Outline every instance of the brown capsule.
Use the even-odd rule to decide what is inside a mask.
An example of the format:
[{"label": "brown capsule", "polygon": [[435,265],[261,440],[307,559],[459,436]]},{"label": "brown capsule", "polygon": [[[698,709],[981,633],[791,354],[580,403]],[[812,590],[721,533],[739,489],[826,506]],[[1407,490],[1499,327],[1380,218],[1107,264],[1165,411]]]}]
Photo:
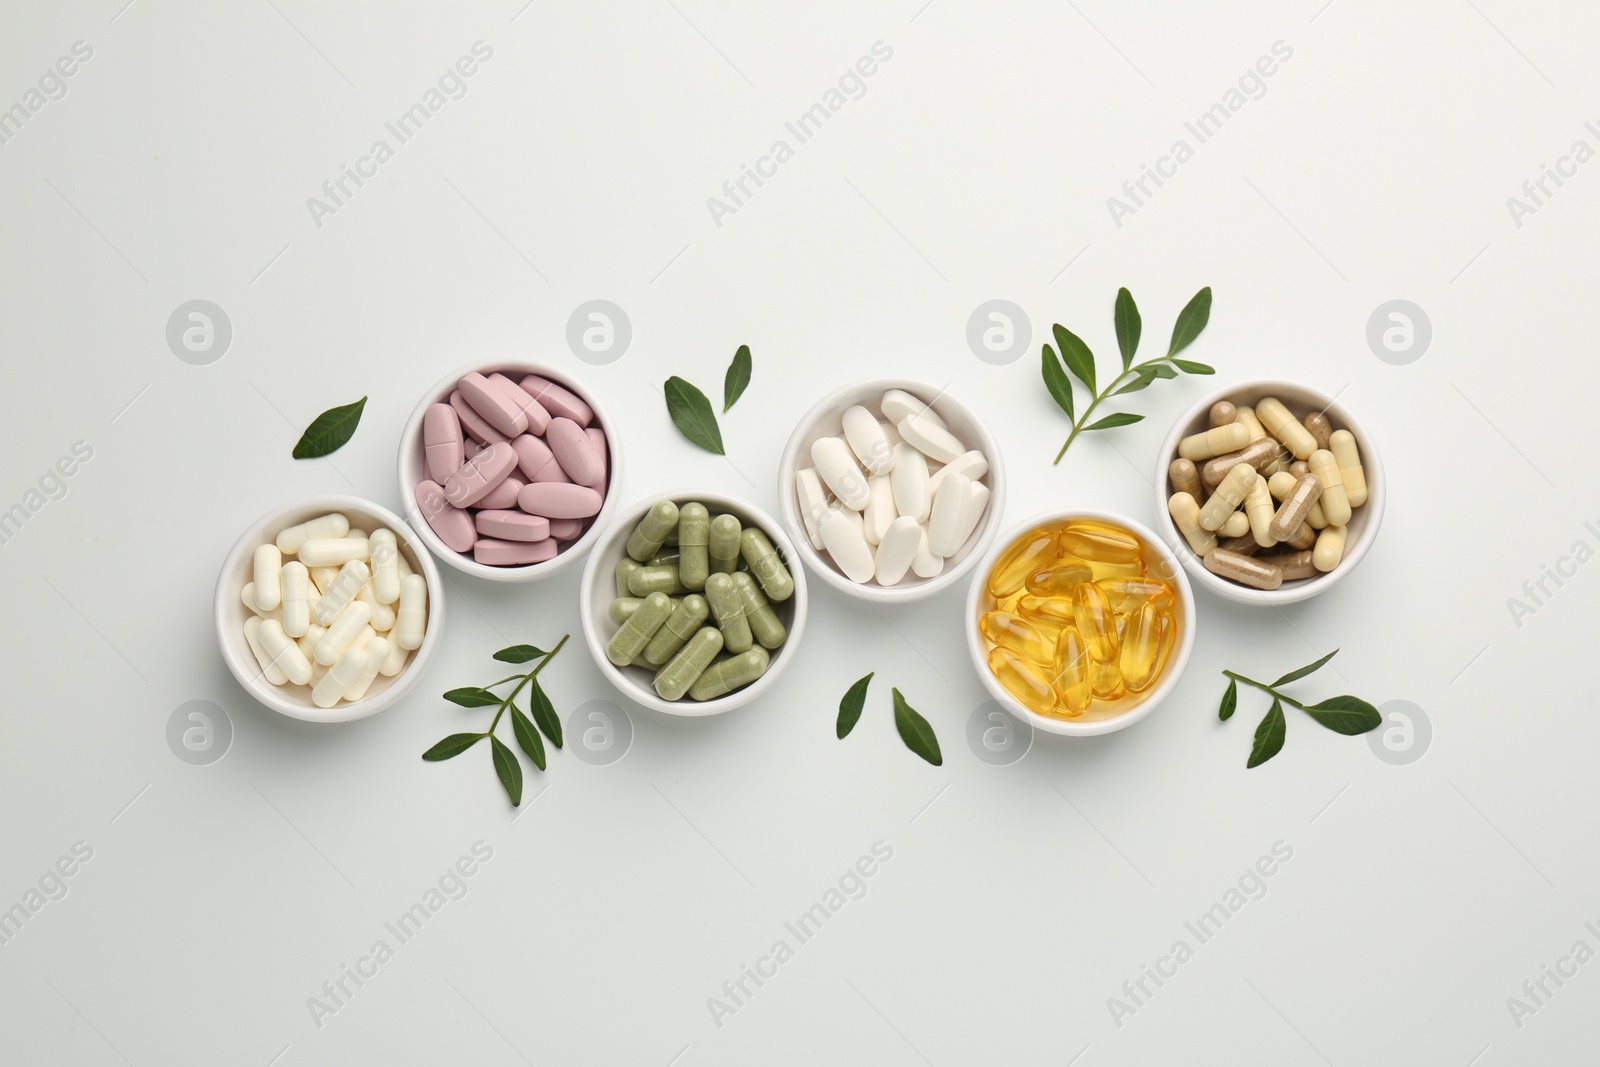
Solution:
[{"label": "brown capsule", "polygon": [[1318,572],[1312,562],[1313,551],[1309,550],[1302,550],[1290,553],[1278,553],[1260,557],[1261,562],[1279,567],[1284,581],[1314,577]]},{"label": "brown capsule", "polygon": [[1313,547],[1319,532],[1307,522],[1303,522],[1284,542],[1296,550],[1304,550]]},{"label": "brown capsule", "polygon": [[1197,501],[1206,495],[1200,485],[1196,465],[1189,459],[1180,458],[1174,460],[1169,467],[1169,476],[1174,492],[1190,493]]},{"label": "brown capsule", "polygon": [[1298,479],[1309,473],[1309,466],[1307,462],[1302,460],[1296,460],[1288,466],[1287,470],[1294,478]]},{"label": "brown capsule", "polygon": [[1209,422],[1212,427],[1218,427],[1226,425],[1235,421],[1237,416],[1237,408],[1233,403],[1227,400],[1221,400],[1214,404],[1209,410]]},{"label": "brown capsule", "polygon": [[1279,567],[1248,556],[1218,548],[1207,554],[1204,559],[1207,569],[1220,576],[1241,584],[1264,590],[1276,589],[1282,584],[1283,575]]},{"label": "brown capsule", "polygon": [[1308,473],[1297,480],[1293,488],[1277,510],[1268,531],[1277,541],[1286,541],[1305,521],[1312,505],[1321,494],[1321,484],[1316,475]]},{"label": "brown capsule", "polygon": [[1263,548],[1257,544],[1252,534],[1242,536],[1221,541],[1217,544],[1219,548],[1242,555],[1254,555]]},{"label": "brown capsule", "polygon": [[1333,429],[1331,422],[1323,412],[1318,411],[1307,414],[1302,420],[1303,424],[1315,440],[1318,449],[1328,449],[1330,439]]},{"label": "brown capsule", "polygon": [[1209,488],[1218,484],[1234,466],[1243,463],[1254,467],[1256,471],[1271,474],[1265,470],[1279,456],[1290,456],[1279,443],[1269,437],[1255,439],[1240,450],[1207,461],[1201,471],[1201,478]]}]

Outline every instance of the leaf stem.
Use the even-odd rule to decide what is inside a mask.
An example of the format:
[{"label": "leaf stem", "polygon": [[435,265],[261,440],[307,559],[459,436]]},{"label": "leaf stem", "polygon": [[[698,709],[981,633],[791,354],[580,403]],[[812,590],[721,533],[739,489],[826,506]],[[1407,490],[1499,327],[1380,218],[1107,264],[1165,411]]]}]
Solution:
[{"label": "leaf stem", "polygon": [[492,735],[506,709],[511,706],[517,696],[528,683],[533,680],[564,646],[570,637],[567,633],[540,661],[537,666],[525,675],[514,675],[493,684],[497,685],[515,678],[520,679],[517,686],[502,701],[485,735]]},{"label": "leaf stem", "polygon": [[1223,674],[1233,679],[1264,691],[1287,704],[1304,710],[1306,705],[1268,685],[1229,670],[1222,670]]},{"label": "leaf stem", "polygon": [[1115,378],[1101,391],[1092,400],[1074,424],[1070,433],[1054,460],[1052,465],[1059,465],[1067,450],[1088,422],[1089,418],[1100,402],[1114,394],[1119,386],[1131,375],[1137,376],[1138,372],[1152,365],[1164,362],[1169,362],[1172,358],[1170,354],[1130,366]]}]

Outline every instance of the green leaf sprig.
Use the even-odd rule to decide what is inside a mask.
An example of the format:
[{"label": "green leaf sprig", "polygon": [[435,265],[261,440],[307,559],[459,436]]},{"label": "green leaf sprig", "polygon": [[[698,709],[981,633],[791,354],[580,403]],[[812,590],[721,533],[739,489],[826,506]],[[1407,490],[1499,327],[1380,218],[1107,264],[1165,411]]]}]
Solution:
[{"label": "green leaf sprig", "polygon": [[[678,376],[671,376],[664,382],[663,393],[671,420],[687,441],[718,456],[726,454],[716,414],[709,399],[696,385]],[[740,345],[725,373],[723,413],[728,412],[748,387],[752,376],[753,362],[749,345]]]},{"label": "green leaf sprig", "polygon": [[[1206,364],[1174,358],[1194,341],[1208,324],[1212,298],[1211,287],[1202,288],[1189,302],[1177,317],[1166,354],[1134,365],[1133,361],[1142,335],[1142,319],[1129,289],[1120,288],[1114,306],[1114,322],[1122,369],[1103,389],[1098,391],[1095,358],[1088,346],[1077,336],[1058,323],[1052,327],[1059,353],[1047,343],[1042,348],[1042,376],[1048,392],[1073,423],[1071,432],[1053,462],[1058,465],[1075,439],[1082,433],[1105,430],[1137,423],[1145,416],[1121,411],[1090,422],[1090,418],[1102,402],[1110,397],[1142,390],[1158,379],[1176,378],[1179,371],[1195,375],[1213,375],[1214,369]],[[1075,414],[1073,378],[1086,389],[1090,399],[1080,416]]]},{"label": "green leaf sprig", "polygon": [[292,454],[295,459],[321,458],[338,450],[350,440],[358,426],[368,397],[364,396],[356,402],[328,409],[316,417],[303,433],[294,447]]},{"label": "green leaf sprig", "polygon": [[723,413],[729,411],[748,386],[752,373],[752,356],[748,345],[740,345],[725,374]]},{"label": "green leaf sprig", "polygon": [[1338,653],[1336,649],[1326,656],[1282,676],[1270,683],[1263,683],[1229,670],[1221,672],[1231,679],[1219,705],[1219,719],[1225,721],[1232,717],[1237,707],[1239,681],[1272,695],[1273,700],[1268,712],[1256,729],[1247,769],[1256,767],[1278,754],[1284,744],[1286,729],[1283,703],[1301,709],[1326,728],[1345,735],[1363,734],[1382,725],[1382,716],[1372,704],[1350,695],[1335,696],[1309,706],[1277,689],[1305,677],[1320,669]]},{"label": "green leaf sprig", "polygon": [[[523,785],[522,769],[513,751],[495,735],[495,730],[507,710],[511,712],[513,731],[517,744],[541,772],[546,769],[547,761],[541,733],[558,749],[563,746],[562,726],[552,704],[537,677],[567,642],[570,635],[564,635],[550,652],[529,644],[512,645],[493,654],[496,661],[519,664],[538,660],[537,666],[524,674],[514,674],[486,686],[456,688],[443,694],[445,699],[465,708],[496,707],[495,717],[486,731],[451,734],[423,753],[422,759],[429,761],[447,760],[467,750],[484,738],[489,738],[495,772],[514,806],[520,804]],[[524,688],[529,686],[528,713],[524,713],[514,702]],[[501,697],[492,692],[494,688],[513,681],[517,683],[507,696]]]},{"label": "green leaf sprig", "polygon": [[[892,691],[895,725],[902,740],[911,751],[934,766],[942,766],[942,755],[935,732],[927,719],[909,705],[899,690],[895,687]],[[852,731],[862,715],[867,691],[876,672],[872,672],[854,682],[840,702],[836,728],[836,736],[842,740]]]}]

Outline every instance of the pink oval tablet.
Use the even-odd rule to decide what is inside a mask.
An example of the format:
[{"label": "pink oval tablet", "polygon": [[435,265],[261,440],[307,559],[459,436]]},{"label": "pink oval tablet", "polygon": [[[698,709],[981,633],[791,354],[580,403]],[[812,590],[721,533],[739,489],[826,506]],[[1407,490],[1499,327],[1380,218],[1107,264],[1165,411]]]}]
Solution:
[{"label": "pink oval tablet", "polygon": [[501,373],[496,373],[489,376],[489,383],[501,392],[523,415],[527,424],[527,432],[537,435],[544,435],[551,418],[550,413],[536,400],[514,382]]},{"label": "pink oval tablet", "polygon": [[593,419],[593,411],[587,403],[563,387],[536,375],[529,375],[521,380],[520,387],[539,402],[551,415],[567,418],[586,428]]},{"label": "pink oval tablet", "polygon": [[607,438],[604,431],[599,427],[591,425],[584,430],[593,444],[600,461],[600,472],[596,482],[589,486],[604,492],[608,475],[608,467],[609,447]]},{"label": "pink oval tablet", "polygon": [[550,423],[546,436],[546,442],[563,470],[571,481],[580,485],[592,487],[603,472],[603,465],[584,429],[575,422],[564,417],[557,417]]},{"label": "pink oval tablet", "polygon": [[427,469],[431,479],[436,482],[442,482],[461,465],[464,459],[464,445],[459,418],[448,404],[436,403],[429,406],[425,413],[423,423],[423,439]]},{"label": "pink oval tablet", "polygon": [[570,483],[571,479],[566,474],[561,467],[559,462],[554,457],[529,480],[536,483]]},{"label": "pink oval tablet", "polygon": [[516,462],[516,454],[509,443],[503,441],[488,446],[482,452],[468,460],[447,480],[443,487],[446,500],[459,508],[474,505],[496,487],[510,472]]},{"label": "pink oval tablet", "polygon": [[533,542],[545,540],[549,536],[550,528],[549,520],[519,511],[503,510],[487,510],[477,512],[474,518],[476,530],[484,537],[523,542]]},{"label": "pink oval tablet", "polygon": [[480,373],[471,371],[458,382],[458,390],[465,401],[492,426],[507,438],[514,437],[528,430],[528,423],[520,408],[501,390]]},{"label": "pink oval tablet", "polygon": [[572,541],[579,537],[583,531],[585,524],[583,519],[571,518],[573,519],[549,519],[549,529],[551,537],[559,541]]},{"label": "pink oval tablet", "polygon": [[477,541],[474,547],[474,558],[476,562],[488,565],[509,566],[533,564],[552,559],[557,553],[559,545],[551,538],[536,542],[519,542],[484,538]]},{"label": "pink oval tablet", "polygon": [[517,455],[519,468],[523,476],[529,481],[552,460],[553,456],[548,446],[541,438],[528,434],[517,436],[510,442]]},{"label": "pink oval tablet", "polygon": [[453,551],[465,552],[472,548],[477,540],[477,532],[471,516],[465,511],[455,508],[448,502],[440,485],[432,480],[424,480],[416,485],[415,498],[420,514],[440,539]]},{"label": "pink oval tablet", "polygon": [[457,390],[450,395],[449,404],[456,413],[466,433],[482,444],[497,443],[506,440],[506,436],[500,433],[472,408]]},{"label": "pink oval tablet", "polygon": [[482,451],[484,445],[469,437],[465,439],[463,449],[463,460],[472,458]]},{"label": "pink oval tablet", "polygon": [[519,497],[518,505],[523,511],[553,519],[587,518],[597,514],[603,503],[602,495],[594,489],[568,483],[546,482],[535,482],[524,487]]},{"label": "pink oval tablet", "polygon": [[513,474],[507,476],[492,490],[478,501],[476,508],[488,510],[501,510],[515,508],[520,491],[526,483],[520,478]]}]

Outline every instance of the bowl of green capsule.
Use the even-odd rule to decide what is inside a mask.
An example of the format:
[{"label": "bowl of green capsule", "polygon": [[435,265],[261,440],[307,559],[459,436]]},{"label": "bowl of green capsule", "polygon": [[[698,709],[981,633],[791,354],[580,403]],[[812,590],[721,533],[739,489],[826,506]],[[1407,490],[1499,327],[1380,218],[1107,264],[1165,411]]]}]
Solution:
[{"label": "bowl of green capsule", "polygon": [[600,670],[624,696],[640,705],[669,715],[704,716],[727,712],[755,700],[776,683],[803,635],[808,603],[804,569],[796,562],[794,545],[776,519],[746,501],[712,490],[683,490],[648,497],[623,510],[605,532],[586,562],[579,608],[583,633]]}]

